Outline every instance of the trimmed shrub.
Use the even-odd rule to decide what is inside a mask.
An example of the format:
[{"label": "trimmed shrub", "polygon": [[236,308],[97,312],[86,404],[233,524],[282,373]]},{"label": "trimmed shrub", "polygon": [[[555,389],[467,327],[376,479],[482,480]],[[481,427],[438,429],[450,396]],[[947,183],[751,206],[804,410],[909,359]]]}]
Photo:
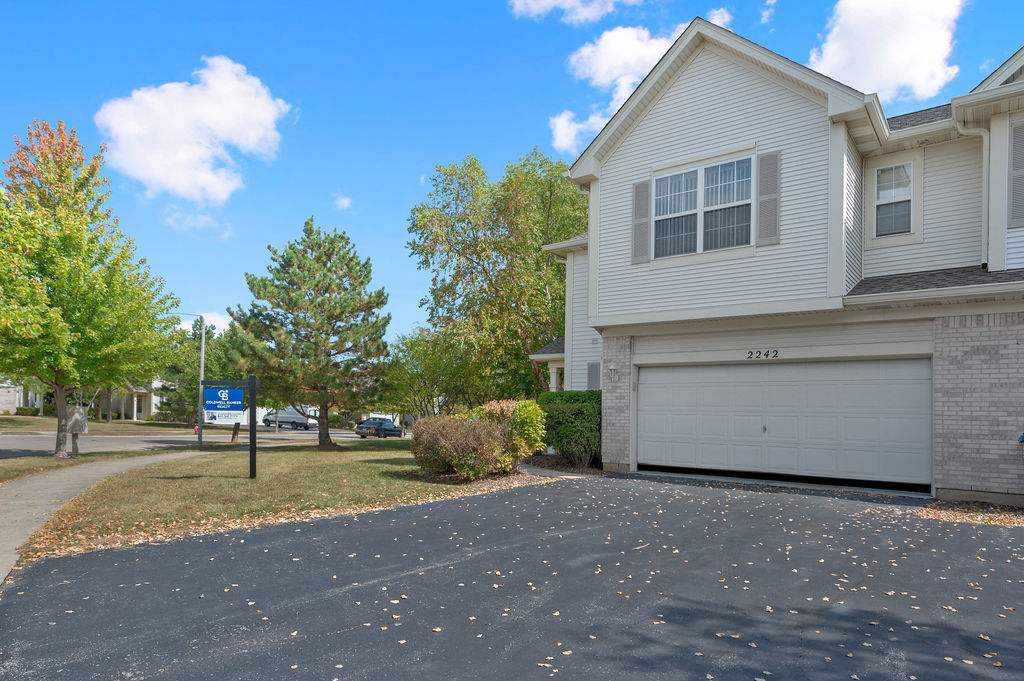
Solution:
[{"label": "trimmed shrub", "polygon": [[495,472],[510,473],[517,469],[518,461],[544,448],[544,415],[537,403],[529,400],[501,400],[486,403],[470,411],[469,418],[490,421],[499,427],[503,442],[503,454],[495,464]]},{"label": "trimmed shrub", "polygon": [[538,404],[542,406],[550,404],[574,404],[581,403],[601,405],[601,390],[590,390],[588,391],[566,391],[546,392],[541,394],[538,399]]},{"label": "trimmed shrub", "polygon": [[601,404],[585,403],[555,403],[545,405],[543,409],[545,414],[546,439],[570,465],[587,466],[597,465],[600,460],[601,422]]},{"label": "trimmed shrub", "polygon": [[485,420],[433,416],[418,420],[414,426],[411,450],[417,462],[423,469],[441,474],[456,474],[464,480],[473,480],[489,472],[495,471],[503,454],[503,436],[499,425]]}]

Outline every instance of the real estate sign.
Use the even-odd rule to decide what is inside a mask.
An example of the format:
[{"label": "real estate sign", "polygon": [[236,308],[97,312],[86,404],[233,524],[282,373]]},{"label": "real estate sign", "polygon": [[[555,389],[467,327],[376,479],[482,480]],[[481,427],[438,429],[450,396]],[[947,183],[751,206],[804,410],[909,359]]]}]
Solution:
[{"label": "real estate sign", "polygon": [[205,387],[204,392],[204,422],[210,424],[230,424],[241,423],[244,409],[243,388],[231,388]]}]

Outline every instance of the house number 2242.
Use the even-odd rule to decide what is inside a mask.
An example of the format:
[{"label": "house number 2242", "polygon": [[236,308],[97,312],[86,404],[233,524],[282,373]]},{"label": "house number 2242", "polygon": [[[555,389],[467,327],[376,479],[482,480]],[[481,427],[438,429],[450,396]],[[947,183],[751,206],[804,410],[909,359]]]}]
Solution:
[{"label": "house number 2242", "polygon": [[764,350],[748,350],[746,358],[749,360],[756,359],[774,359],[779,357],[779,351],[776,349],[766,349]]}]

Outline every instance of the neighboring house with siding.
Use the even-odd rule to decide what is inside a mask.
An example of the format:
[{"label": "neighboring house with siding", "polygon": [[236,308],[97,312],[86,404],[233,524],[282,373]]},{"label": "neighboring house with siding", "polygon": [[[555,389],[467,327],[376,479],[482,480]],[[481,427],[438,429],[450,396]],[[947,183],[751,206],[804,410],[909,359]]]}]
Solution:
[{"label": "neighboring house with siding", "polygon": [[839,479],[917,487],[946,498],[988,498],[1024,502],[1024,460],[1018,440],[1024,430],[1024,83],[1024,48],[970,92],[939,107],[886,119],[877,96],[859,92],[700,19],[695,19],[568,171],[590,200],[588,233],[545,249],[567,259],[566,335],[561,353],[549,352],[547,358],[562,365],[565,388],[603,390],[602,458],[606,469],[664,468]]}]

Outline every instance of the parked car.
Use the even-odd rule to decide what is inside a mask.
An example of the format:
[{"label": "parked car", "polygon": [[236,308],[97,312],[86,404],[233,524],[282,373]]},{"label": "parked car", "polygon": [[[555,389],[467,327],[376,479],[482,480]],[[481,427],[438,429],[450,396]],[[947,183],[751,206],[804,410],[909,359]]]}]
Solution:
[{"label": "parked car", "polygon": [[357,425],[355,429],[356,434],[361,438],[365,439],[369,436],[375,436],[379,438],[394,437],[404,437],[406,431],[402,427],[395,425],[391,419],[379,418],[374,417],[366,420]]},{"label": "parked car", "polygon": [[305,408],[306,414],[304,415],[292,407],[288,407],[280,410],[272,410],[265,415],[263,419],[263,424],[268,427],[274,426],[275,420],[275,415],[277,423],[282,427],[290,425],[293,430],[301,428],[307,430],[311,428],[318,428],[318,423],[314,417],[319,414],[317,408]]}]

